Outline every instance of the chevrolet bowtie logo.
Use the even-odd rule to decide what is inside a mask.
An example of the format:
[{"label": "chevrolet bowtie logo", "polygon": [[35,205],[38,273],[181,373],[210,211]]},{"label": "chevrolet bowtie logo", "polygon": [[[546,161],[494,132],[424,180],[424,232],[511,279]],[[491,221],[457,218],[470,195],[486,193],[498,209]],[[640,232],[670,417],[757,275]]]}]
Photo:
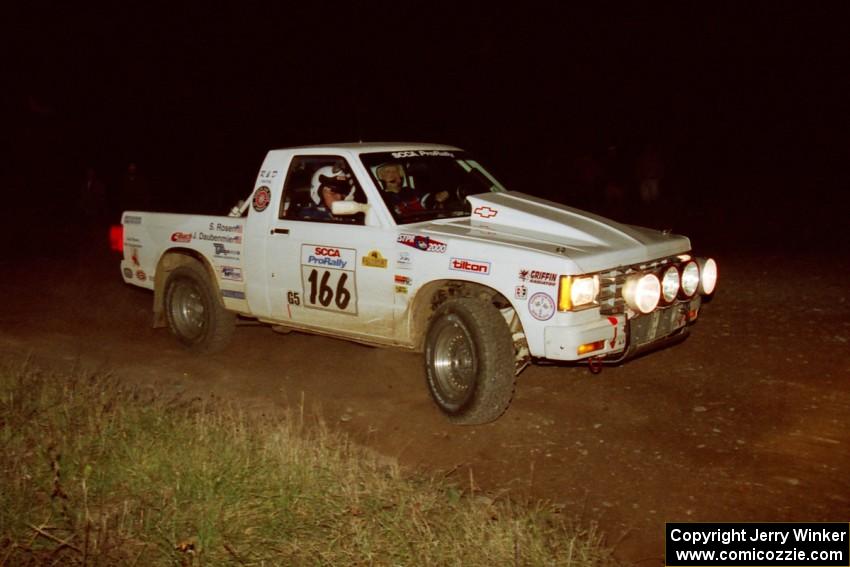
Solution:
[{"label": "chevrolet bowtie logo", "polygon": [[474,209],[473,213],[483,218],[491,218],[497,215],[498,211],[486,206],[481,206]]}]

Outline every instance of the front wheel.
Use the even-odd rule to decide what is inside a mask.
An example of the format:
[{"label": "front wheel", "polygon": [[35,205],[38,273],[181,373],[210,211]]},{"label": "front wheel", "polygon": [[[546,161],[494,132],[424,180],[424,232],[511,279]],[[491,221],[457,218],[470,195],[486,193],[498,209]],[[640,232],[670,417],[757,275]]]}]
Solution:
[{"label": "front wheel", "polygon": [[481,424],[493,421],[502,415],[511,402],[515,385],[514,348],[508,325],[498,310],[487,302],[469,298],[449,299],[438,308],[431,320],[426,338],[425,351],[427,384],[433,399],[451,421],[461,424]]},{"label": "front wheel", "polygon": [[228,343],[235,325],[235,315],[224,308],[219,301],[215,287],[205,269],[199,264],[193,263],[177,267],[169,275],[165,285],[165,309],[170,332],[185,346],[191,350],[205,353],[220,350]]}]

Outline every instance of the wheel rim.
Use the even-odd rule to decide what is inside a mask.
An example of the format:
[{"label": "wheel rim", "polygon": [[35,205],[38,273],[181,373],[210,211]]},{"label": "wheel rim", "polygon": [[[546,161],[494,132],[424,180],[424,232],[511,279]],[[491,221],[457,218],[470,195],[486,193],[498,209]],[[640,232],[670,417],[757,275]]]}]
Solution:
[{"label": "wheel rim", "polygon": [[459,405],[465,402],[473,393],[477,375],[477,363],[473,341],[468,331],[456,317],[447,317],[436,331],[432,354],[432,365],[435,385],[443,399],[451,405]]},{"label": "wheel rim", "polygon": [[205,323],[205,309],[200,289],[194,283],[187,280],[177,282],[172,294],[171,309],[172,320],[176,329],[180,335],[188,339],[195,339],[201,336]]}]

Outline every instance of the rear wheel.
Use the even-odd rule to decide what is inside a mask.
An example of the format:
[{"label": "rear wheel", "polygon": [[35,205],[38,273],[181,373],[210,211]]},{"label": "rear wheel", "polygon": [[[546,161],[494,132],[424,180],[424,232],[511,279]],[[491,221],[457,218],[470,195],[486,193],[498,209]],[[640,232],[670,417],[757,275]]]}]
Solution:
[{"label": "rear wheel", "polygon": [[185,347],[197,352],[213,352],[224,348],[232,335],[235,324],[235,315],[224,308],[217,295],[217,290],[203,266],[198,263],[181,265],[170,273],[165,285],[165,310],[170,331]]},{"label": "rear wheel", "polygon": [[433,399],[451,421],[461,424],[480,424],[492,421],[501,416],[509,405],[513,395],[515,382],[514,347],[507,323],[495,307],[480,300],[468,298],[446,300],[437,310],[431,320],[426,339],[425,351],[427,384]]}]

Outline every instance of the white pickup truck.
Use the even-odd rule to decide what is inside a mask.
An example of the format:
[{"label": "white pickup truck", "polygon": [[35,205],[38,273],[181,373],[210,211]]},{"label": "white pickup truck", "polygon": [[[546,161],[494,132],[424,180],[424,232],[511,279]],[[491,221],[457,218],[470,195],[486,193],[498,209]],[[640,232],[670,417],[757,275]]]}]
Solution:
[{"label": "white pickup truck", "polygon": [[457,147],[429,144],[369,144],[361,143],[280,149],[268,152],[249,199],[233,208],[229,216],[184,215],[128,211],[122,215],[123,281],[154,291],[154,326],[166,326],[187,348],[204,353],[226,346],[238,316],[253,318],[274,326],[424,352],[428,389],[439,408],[455,423],[474,424],[496,420],[510,404],[517,375],[531,360],[582,361],[595,369],[685,337],[701,307],[701,297],[713,293],[718,269],[713,259],[692,257],[688,238],[620,223],[505,188],[471,156]]}]

